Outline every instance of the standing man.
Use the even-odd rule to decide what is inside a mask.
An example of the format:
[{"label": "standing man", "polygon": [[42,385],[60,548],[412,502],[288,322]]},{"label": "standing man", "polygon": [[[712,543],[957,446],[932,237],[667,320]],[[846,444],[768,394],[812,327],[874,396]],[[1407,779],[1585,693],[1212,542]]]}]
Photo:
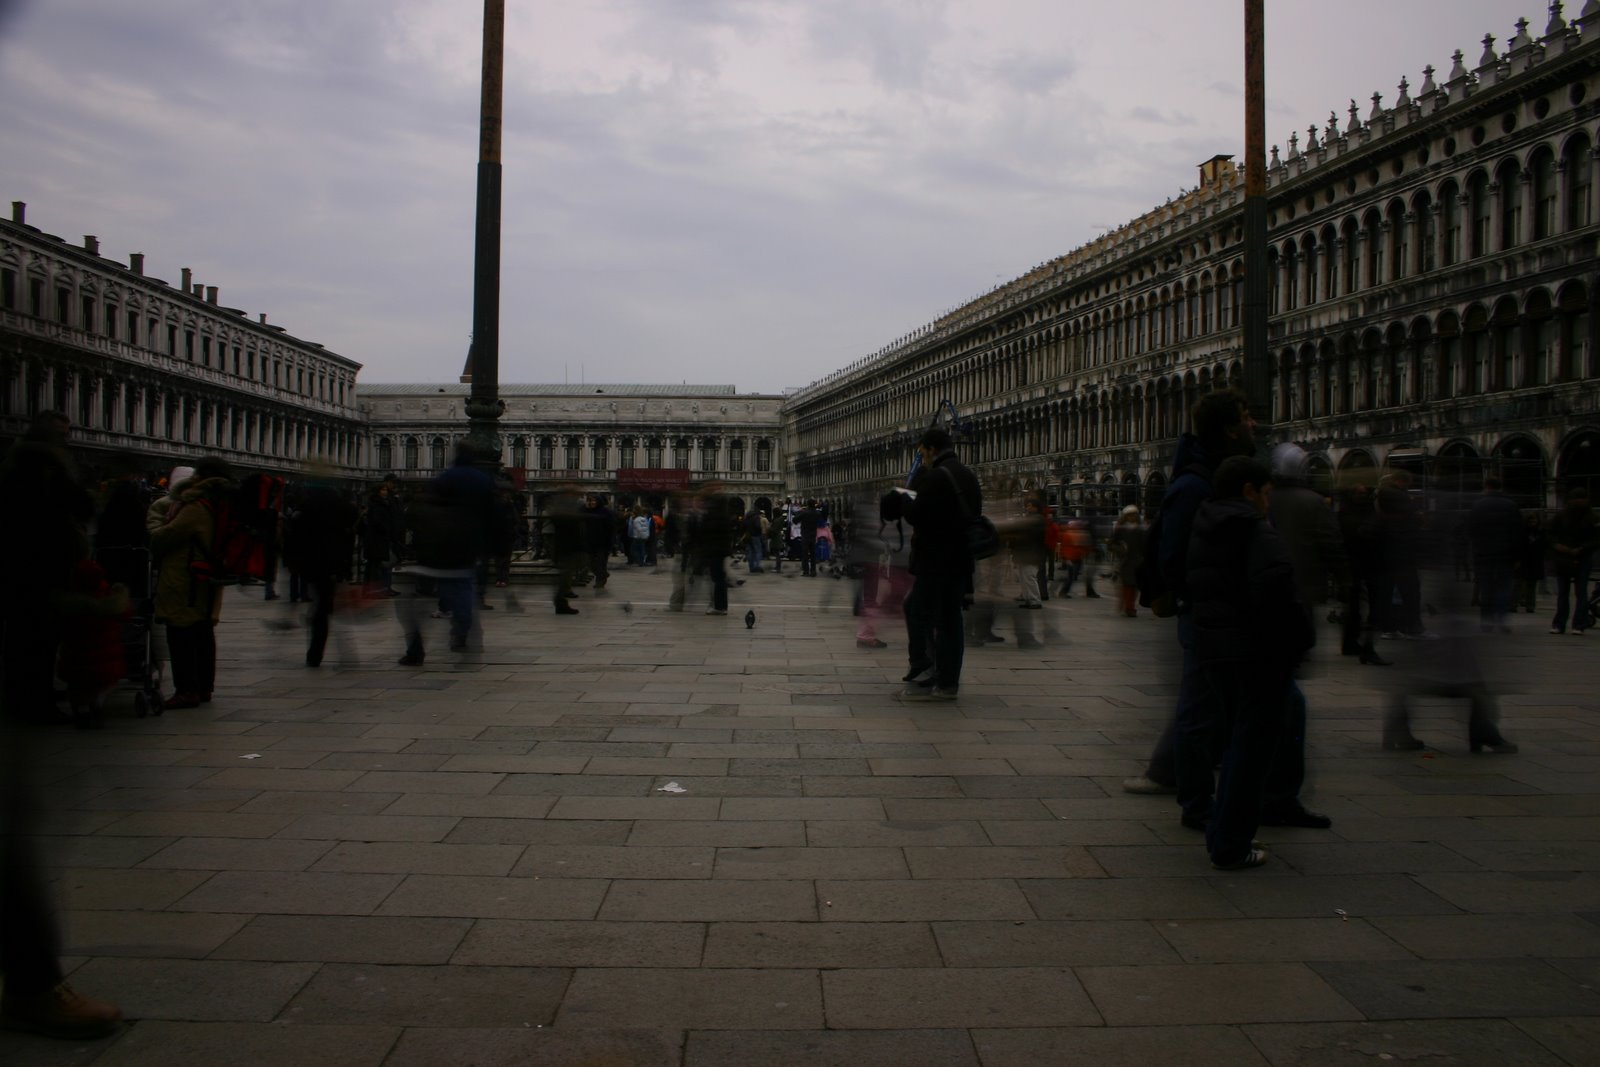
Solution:
[{"label": "standing man", "polygon": [[355,522],[355,509],[330,481],[331,469],[324,469],[317,472],[303,490],[298,507],[286,530],[285,557],[291,571],[299,575],[312,602],[310,638],[306,658],[307,667],[319,667],[324,659],[338,578],[350,558],[350,541]]},{"label": "standing man", "polygon": [[926,431],[917,444],[922,462],[909,490],[894,490],[900,513],[913,527],[911,550],[912,589],[904,604],[910,664],[904,700],[955,700],[958,696],[963,657],[962,601],[972,589],[974,565],[966,532],[972,518],[982,513],[982,491],[977,477],[957,459],[950,433],[936,426]]},{"label": "standing man", "polygon": [[743,518],[746,553],[749,574],[763,574],[761,565],[764,553],[766,534],[766,521],[757,508],[753,505]]},{"label": "standing man", "polygon": [[636,505],[628,526],[630,543],[630,565],[642,567],[646,565],[648,545],[653,532],[653,526],[651,517],[642,506]]},{"label": "standing man", "polygon": [[816,573],[816,547],[817,533],[822,517],[815,500],[808,500],[805,506],[796,516],[796,521],[799,525],[802,548],[802,575],[815,577]]},{"label": "standing man", "polygon": [[[1557,581],[1557,604],[1550,630],[1552,634],[1569,633],[1580,636],[1593,622],[1588,609],[1588,582],[1594,554],[1600,543],[1600,524],[1591,506],[1589,492],[1581,486],[1568,490],[1565,509],[1548,526],[1553,578]],[[1571,596],[1571,630],[1568,629],[1569,592]]]},{"label": "standing man", "polygon": [[1496,628],[1509,633],[1505,615],[1510,609],[1515,569],[1520,558],[1526,537],[1521,511],[1513,500],[1502,491],[1502,482],[1498,477],[1489,476],[1484,479],[1483,492],[1471,505],[1466,516],[1466,527],[1472,550],[1474,571],[1479,581],[1480,624],[1484,633]]},{"label": "standing man", "polygon": [[593,576],[593,587],[597,592],[605,588],[609,578],[609,558],[613,543],[615,520],[605,498],[602,494],[589,494],[585,500],[584,515],[584,537],[589,569]]}]

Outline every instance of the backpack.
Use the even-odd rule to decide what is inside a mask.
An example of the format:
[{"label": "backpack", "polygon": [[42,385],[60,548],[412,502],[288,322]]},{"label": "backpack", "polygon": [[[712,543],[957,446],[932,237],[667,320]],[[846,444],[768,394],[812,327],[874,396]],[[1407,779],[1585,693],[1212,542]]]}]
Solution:
[{"label": "backpack", "polygon": [[[1166,514],[1164,509],[1158,511],[1145,534],[1145,552],[1134,578],[1139,590],[1139,604],[1148,608],[1158,617],[1167,618],[1177,614],[1177,598],[1180,590],[1169,583],[1160,565],[1160,546],[1163,539]],[[1188,473],[1209,480],[1212,471],[1199,464],[1190,464],[1179,474]],[[1182,573],[1184,563],[1180,555],[1178,570]],[[1184,545],[1183,556],[1188,552]]]},{"label": "backpack", "polygon": [[263,580],[270,578],[269,558],[276,539],[278,517],[283,501],[284,479],[272,475],[252,474],[235,489],[215,499],[205,499],[201,503],[211,514],[213,527],[211,544],[203,556],[192,561],[189,568],[198,579],[218,584],[232,583],[244,578]]}]

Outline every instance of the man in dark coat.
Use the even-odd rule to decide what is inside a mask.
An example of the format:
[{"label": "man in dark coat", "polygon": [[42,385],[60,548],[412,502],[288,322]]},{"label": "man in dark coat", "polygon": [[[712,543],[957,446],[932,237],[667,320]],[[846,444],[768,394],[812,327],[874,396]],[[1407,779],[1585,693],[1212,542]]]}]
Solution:
[{"label": "man in dark coat", "polygon": [[801,544],[802,575],[815,577],[816,573],[816,561],[815,550],[818,529],[821,523],[822,515],[815,500],[808,500],[805,507],[795,515],[795,520],[799,528]]},{"label": "man in dark coat", "polygon": [[327,643],[338,578],[350,559],[352,534],[356,519],[355,508],[334,486],[319,478],[311,481],[302,491],[297,509],[286,530],[285,555],[291,571],[299,574],[312,604],[310,637],[306,660],[307,666],[318,667],[322,663]]},{"label": "man in dark coat", "polygon": [[1206,830],[1207,846],[1214,867],[1227,870],[1254,867],[1266,862],[1267,853],[1253,844],[1261,813],[1268,772],[1286,720],[1285,697],[1292,686],[1295,667],[1315,639],[1308,611],[1299,599],[1289,550],[1267,519],[1272,493],[1270,470],[1256,459],[1235,455],[1216,468],[1212,497],[1201,505],[1193,521],[1187,556],[1186,593],[1192,611],[1192,651],[1209,684],[1225,743],[1216,798]]},{"label": "man in dark coat", "polygon": [[[1600,523],[1591,505],[1589,492],[1581,486],[1568,491],[1563,511],[1550,522],[1547,531],[1550,548],[1551,573],[1557,584],[1557,604],[1550,631],[1553,635],[1568,632],[1581,636],[1593,623],[1588,607],[1588,582],[1594,555],[1600,544]],[[1568,629],[1569,592],[1571,596],[1570,632]]]},{"label": "man in dark coat", "polygon": [[394,595],[392,580],[393,564],[397,561],[404,538],[405,521],[398,495],[398,479],[392,474],[386,477],[373,492],[368,505],[362,531],[363,554],[365,561],[364,581],[371,584],[382,581],[382,595]]},{"label": "man in dark coat", "polygon": [[597,591],[604,589],[609,579],[609,559],[614,542],[616,525],[614,513],[609,507],[605,496],[600,494],[589,494],[585,499],[583,514],[584,523],[583,530],[584,545],[589,569],[593,576],[593,588]]},{"label": "man in dark coat", "polygon": [[902,697],[909,700],[954,700],[958,695],[964,650],[961,605],[973,586],[974,562],[969,546],[968,529],[972,518],[982,513],[983,501],[980,481],[956,456],[950,434],[937,426],[926,431],[917,444],[922,463],[907,492],[895,490],[900,514],[913,528],[910,569],[914,585],[904,604],[910,664]]},{"label": "man in dark coat", "polygon": [[1466,527],[1472,550],[1474,570],[1478,582],[1481,626],[1487,632],[1495,627],[1507,633],[1506,615],[1510,609],[1515,570],[1526,539],[1525,527],[1517,504],[1503,492],[1500,478],[1491,476],[1484,478],[1484,492],[1471,504],[1466,517]]}]

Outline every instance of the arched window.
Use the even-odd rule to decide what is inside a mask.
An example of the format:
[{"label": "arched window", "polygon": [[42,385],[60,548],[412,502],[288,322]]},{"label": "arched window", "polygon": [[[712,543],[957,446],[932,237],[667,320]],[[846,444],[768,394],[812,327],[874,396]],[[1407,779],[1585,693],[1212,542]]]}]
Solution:
[{"label": "arched window", "polygon": [[1382,219],[1376,210],[1369,212],[1365,219],[1366,245],[1366,280],[1369,287],[1384,282],[1383,269],[1385,261],[1385,232]]},{"label": "arched window", "polygon": [[511,441],[511,467],[524,470],[528,464],[529,451],[527,437],[517,436]]},{"label": "arched window", "polygon": [[380,469],[387,470],[392,467],[392,445],[390,440],[386,437],[379,440],[377,448],[377,465]]},{"label": "arched window", "polygon": [[1540,240],[1554,235],[1559,227],[1556,216],[1558,183],[1554,155],[1548,148],[1540,148],[1530,160],[1529,167],[1533,239]]},{"label": "arched window", "polygon": [[1591,221],[1592,169],[1589,139],[1578,135],[1566,144],[1563,157],[1563,168],[1567,184],[1566,214],[1565,227],[1569,231],[1589,225]]},{"label": "arched window", "polygon": [[1441,223],[1443,227],[1442,260],[1441,266],[1450,266],[1460,262],[1462,255],[1463,213],[1458,190],[1454,183],[1446,183],[1440,190],[1440,205]]},{"label": "arched window", "polygon": [[543,471],[549,471],[554,469],[554,439],[546,436],[538,438],[537,450],[538,454],[538,468]]},{"label": "arched window", "polygon": [[700,440],[701,460],[701,468],[703,472],[714,472],[718,469],[720,454],[719,443],[716,438],[707,437]]},{"label": "arched window", "polygon": [[436,470],[443,470],[446,462],[445,443],[443,436],[435,436],[430,443],[430,468]]},{"label": "arched window", "polygon": [[756,471],[761,472],[770,472],[772,468],[772,442],[767,439],[760,439],[756,447]]},{"label": "arched window", "polygon": [[1305,291],[1305,303],[1310,304],[1315,303],[1318,298],[1321,282],[1319,269],[1320,261],[1315,235],[1307,234],[1301,247],[1301,254],[1304,260],[1306,278]]},{"label": "arched window", "polygon": [[1412,202],[1414,256],[1411,261],[1414,273],[1426,273],[1435,269],[1438,223],[1434,206],[1426,190],[1418,193]]},{"label": "arched window", "polygon": [[1525,371],[1526,379],[1524,384],[1532,386],[1545,385],[1553,381],[1559,357],[1560,323],[1553,313],[1549,293],[1540,288],[1529,295],[1525,313],[1526,323],[1526,340],[1529,347]]},{"label": "arched window", "polygon": [[664,465],[664,446],[663,439],[659,437],[652,437],[646,440],[646,467],[650,469],[661,469]]},{"label": "arched window", "polygon": [[1500,247],[1505,250],[1514,247],[1521,241],[1521,227],[1524,208],[1523,197],[1524,193],[1522,175],[1514,161],[1506,161],[1497,173],[1500,199]]},{"label": "arched window", "polygon": [[1407,222],[1405,205],[1402,201],[1396,200],[1391,202],[1387,210],[1390,248],[1387,269],[1387,280],[1398,280],[1407,277],[1412,236]]},{"label": "arched window", "polygon": [[1487,174],[1480,170],[1473,173],[1468,179],[1467,196],[1467,213],[1470,221],[1468,254],[1470,258],[1478,258],[1488,253],[1492,217]]},{"label": "arched window", "polygon": [[1475,305],[1468,310],[1464,325],[1463,340],[1463,357],[1465,380],[1463,393],[1457,395],[1480,395],[1489,392],[1491,367],[1487,312],[1480,306]]},{"label": "arched window", "polygon": [[736,472],[744,471],[744,463],[745,443],[743,438],[734,438],[729,442],[728,463],[728,470]]},{"label": "arched window", "polygon": [[[415,436],[407,436],[404,441],[404,457],[406,470],[415,470],[419,468],[419,442]],[[276,427],[274,427],[274,436],[276,436]]]},{"label": "arched window", "polygon": [[564,439],[564,468],[570,471],[580,470],[581,466],[582,438],[575,436],[569,436]]}]

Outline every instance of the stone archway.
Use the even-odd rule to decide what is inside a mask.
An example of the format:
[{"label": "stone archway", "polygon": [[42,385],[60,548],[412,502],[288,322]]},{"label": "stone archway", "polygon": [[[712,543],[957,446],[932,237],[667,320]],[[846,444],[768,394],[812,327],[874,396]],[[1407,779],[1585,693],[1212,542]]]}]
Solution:
[{"label": "stone archway", "polygon": [[1584,429],[1572,435],[1562,446],[1558,456],[1556,473],[1560,492],[1563,497],[1568,490],[1581,486],[1588,489],[1592,500],[1600,493],[1600,430]]},{"label": "stone archway", "polygon": [[1525,434],[1516,434],[1503,440],[1495,451],[1504,492],[1511,496],[1522,507],[1543,507],[1546,502],[1546,485],[1547,465],[1543,448],[1537,440]]}]

